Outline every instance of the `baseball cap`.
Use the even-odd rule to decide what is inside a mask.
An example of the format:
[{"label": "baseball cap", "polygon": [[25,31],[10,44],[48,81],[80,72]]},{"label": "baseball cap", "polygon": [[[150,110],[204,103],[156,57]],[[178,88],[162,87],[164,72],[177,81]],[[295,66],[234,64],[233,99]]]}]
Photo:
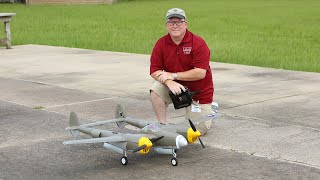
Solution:
[{"label": "baseball cap", "polygon": [[173,17],[177,17],[181,19],[186,19],[186,16],[184,10],[177,8],[171,8],[173,9],[169,9],[166,15],[166,20],[167,20]]}]

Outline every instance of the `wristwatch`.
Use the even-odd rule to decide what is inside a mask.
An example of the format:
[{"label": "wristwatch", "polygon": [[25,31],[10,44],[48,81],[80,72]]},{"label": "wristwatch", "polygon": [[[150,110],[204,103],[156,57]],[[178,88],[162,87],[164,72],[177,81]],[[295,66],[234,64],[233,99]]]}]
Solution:
[{"label": "wristwatch", "polygon": [[176,79],[177,81],[178,76],[177,73],[173,73],[172,75],[175,81]]}]

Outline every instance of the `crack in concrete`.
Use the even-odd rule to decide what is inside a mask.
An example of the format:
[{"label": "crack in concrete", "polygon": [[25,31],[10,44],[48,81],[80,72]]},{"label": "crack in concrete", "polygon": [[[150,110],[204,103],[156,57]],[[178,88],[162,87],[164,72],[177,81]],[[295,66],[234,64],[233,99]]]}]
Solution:
[{"label": "crack in concrete", "polygon": [[107,100],[114,99],[111,97],[107,97],[109,98],[93,99],[95,100],[81,101],[73,103],[63,104],[62,104],[50,106],[43,108],[45,109],[57,107],[68,106],[81,104],[95,102]]},{"label": "crack in concrete", "polygon": [[313,92],[299,93],[286,96],[279,97],[275,98],[272,98],[264,100],[253,102],[248,103],[244,104],[241,104],[225,108],[226,109],[231,109],[244,106],[255,104],[257,104],[270,101],[283,99],[287,98],[294,97],[307,94],[319,93],[320,91],[311,91]]},{"label": "crack in concrete", "polygon": [[312,167],[318,169],[320,169],[320,166],[316,165],[314,165],[310,164],[295,160],[295,161],[283,158],[281,156],[275,157],[270,157],[254,152],[249,152],[243,151],[236,149],[221,146],[211,145],[205,145],[213,148],[221,149],[238,153],[243,153],[248,155],[253,156],[264,158],[272,160],[276,160],[281,162],[285,162],[289,163],[302,165],[305,166]]},{"label": "crack in concrete", "polygon": [[[283,122],[269,122],[263,119],[259,118],[246,116],[232,115],[224,113],[219,113],[224,116],[228,116],[233,118],[237,118],[237,120],[249,121],[253,122],[257,122],[269,125],[271,127],[275,125],[276,124],[280,126],[285,126],[298,127],[307,129],[312,131],[315,132],[319,133],[320,131],[319,129],[307,126],[297,125],[290,124]],[[221,117],[223,116],[218,116]]]},{"label": "crack in concrete", "polygon": [[65,135],[61,135],[59,136],[54,136],[45,138],[35,139],[19,139],[19,141],[13,141],[9,140],[9,142],[5,142],[1,144],[0,145],[0,149],[3,148],[17,147],[28,146],[39,143],[44,142],[46,142],[51,139],[63,138],[68,137]]}]

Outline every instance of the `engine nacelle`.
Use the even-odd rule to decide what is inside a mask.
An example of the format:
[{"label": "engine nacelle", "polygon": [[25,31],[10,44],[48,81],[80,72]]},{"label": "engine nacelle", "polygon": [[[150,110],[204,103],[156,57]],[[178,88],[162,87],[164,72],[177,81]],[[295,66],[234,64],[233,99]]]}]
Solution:
[{"label": "engine nacelle", "polygon": [[156,147],[153,148],[153,149],[156,153],[161,154],[173,154],[174,150],[172,149],[167,149]]},{"label": "engine nacelle", "polygon": [[96,130],[92,130],[90,134],[93,138],[97,138],[101,137],[101,133],[102,134],[100,130],[94,129]]},{"label": "engine nacelle", "polygon": [[108,143],[104,143],[104,145],[103,146],[108,149],[121,154],[124,153],[124,150],[120,148]]}]

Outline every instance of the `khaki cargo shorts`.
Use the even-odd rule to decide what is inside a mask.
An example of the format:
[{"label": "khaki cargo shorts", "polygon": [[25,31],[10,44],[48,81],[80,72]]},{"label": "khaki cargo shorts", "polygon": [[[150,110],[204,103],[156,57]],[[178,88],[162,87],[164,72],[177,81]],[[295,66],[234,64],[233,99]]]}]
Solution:
[{"label": "khaki cargo shorts", "polygon": [[[209,104],[200,104],[194,101],[192,105],[185,108],[186,110],[185,119],[187,120],[189,119],[194,120],[201,119],[201,118],[210,114],[212,114],[211,103]],[[158,94],[161,99],[168,105],[172,103],[172,101],[169,95],[169,88],[165,85],[157,81],[155,81],[152,85],[151,89],[149,89],[153,91],[157,94]],[[212,120],[209,120],[202,123],[196,124],[195,123],[196,128],[203,134],[205,134],[210,128],[212,124]]]}]

